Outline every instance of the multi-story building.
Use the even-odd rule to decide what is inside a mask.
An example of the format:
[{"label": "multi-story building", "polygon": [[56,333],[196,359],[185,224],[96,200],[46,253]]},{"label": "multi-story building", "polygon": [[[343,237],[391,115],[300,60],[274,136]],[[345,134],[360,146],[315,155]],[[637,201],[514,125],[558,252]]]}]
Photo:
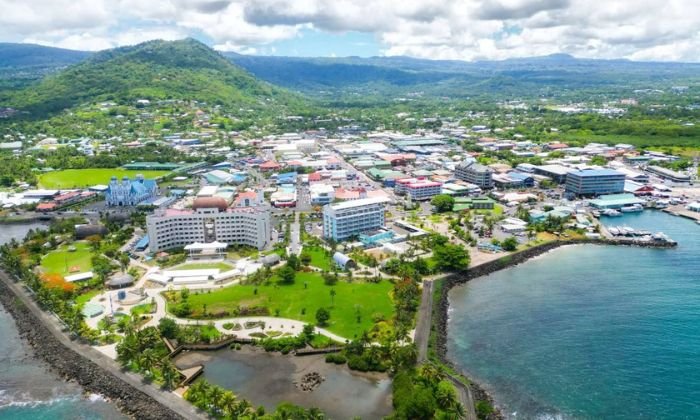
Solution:
[{"label": "multi-story building", "polygon": [[469,183],[474,184],[483,189],[489,189],[493,187],[493,170],[485,165],[482,165],[474,161],[467,160],[457,165],[455,169],[455,176],[456,178]]},{"label": "multi-story building", "polygon": [[609,169],[599,169],[595,170],[590,170],[574,171],[567,174],[565,188],[566,192],[572,194],[579,196],[591,196],[605,194],[614,194],[624,192],[625,174]]},{"label": "multi-story building", "polygon": [[663,167],[651,165],[646,168],[648,172],[657,176],[665,180],[670,181],[674,183],[688,183],[691,181],[691,177],[688,174],[671,170]]},{"label": "multi-story building", "polygon": [[252,246],[260,250],[267,245],[271,237],[271,215],[270,208],[257,197],[251,198],[255,193],[249,194],[243,193],[237,199],[233,207],[229,207],[225,199],[218,197],[204,197],[196,198],[191,209],[182,210],[172,209],[161,210],[147,217],[147,228],[149,240],[149,250],[153,252],[182,247],[196,242],[201,243],[222,242],[229,245],[236,244]]},{"label": "multi-story building", "polygon": [[385,203],[389,201],[386,197],[378,197],[376,198],[364,198],[345,202],[337,204],[329,204],[324,206],[323,211],[323,227],[324,237],[339,241],[346,239],[354,235],[373,230],[384,226],[385,222]]},{"label": "multi-story building", "polygon": [[442,188],[442,184],[438,182],[422,181],[411,183],[406,186],[406,192],[409,197],[413,200],[417,200],[418,201],[431,199],[435,195],[441,194]]},{"label": "multi-story building", "polygon": [[144,179],[143,175],[138,174],[133,182],[125,175],[120,182],[115,175],[112,177],[105,194],[105,198],[107,206],[134,206],[146,200],[155,198],[158,194],[158,189],[156,181],[151,179]]}]

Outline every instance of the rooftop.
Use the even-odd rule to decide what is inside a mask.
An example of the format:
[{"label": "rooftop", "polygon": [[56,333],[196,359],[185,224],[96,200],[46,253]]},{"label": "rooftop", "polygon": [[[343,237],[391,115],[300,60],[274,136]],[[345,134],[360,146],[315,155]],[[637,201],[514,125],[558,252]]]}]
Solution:
[{"label": "rooftop", "polygon": [[371,198],[368,198],[353,200],[332,205],[330,206],[334,210],[340,210],[353,208],[368,205],[377,204],[381,204],[386,203],[390,201],[387,197],[375,197]]}]

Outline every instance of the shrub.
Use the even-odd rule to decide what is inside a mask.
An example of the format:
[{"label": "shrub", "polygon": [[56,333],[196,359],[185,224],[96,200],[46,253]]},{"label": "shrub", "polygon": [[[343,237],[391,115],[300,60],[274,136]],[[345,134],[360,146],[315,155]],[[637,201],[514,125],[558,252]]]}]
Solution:
[{"label": "shrub", "polygon": [[347,358],[343,355],[340,353],[331,353],[326,355],[325,361],[328,363],[333,363],[339,365],[345,364],[347,362]]}]

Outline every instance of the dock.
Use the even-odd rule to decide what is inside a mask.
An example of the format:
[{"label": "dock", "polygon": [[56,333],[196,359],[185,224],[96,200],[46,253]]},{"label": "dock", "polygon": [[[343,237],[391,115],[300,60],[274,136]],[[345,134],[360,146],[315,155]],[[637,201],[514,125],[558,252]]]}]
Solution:
[{"label": "dock", "polygon": [[684,205],[677,205],[675,206],[670,206],[662,210],[663,211],[669,214],[686,218],[692,220],[696,221],[700,221],[700,213],[692,211],[686,209]]}]

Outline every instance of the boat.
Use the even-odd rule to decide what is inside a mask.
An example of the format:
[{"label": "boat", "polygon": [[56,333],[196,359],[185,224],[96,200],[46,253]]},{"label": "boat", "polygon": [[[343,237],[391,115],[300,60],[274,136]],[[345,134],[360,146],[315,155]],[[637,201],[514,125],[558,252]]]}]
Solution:
[{"label": "boat", "polygon": [[610,227],[608,230],[612,235],[616,236],[620,235],[620,230],[618,228],[614,227]]},{"label": "boat", "polygon": [[618,211],[614,209],[604,209],[601,214],[610,217],[621,216],[621,212]]},{"label": "boat", "polygon": [[620,210],[620,212],[625,213],[638,212],[642,212],[644,209],[644,207],[637,203],[634,204],[626,206],[623,206]]}]

